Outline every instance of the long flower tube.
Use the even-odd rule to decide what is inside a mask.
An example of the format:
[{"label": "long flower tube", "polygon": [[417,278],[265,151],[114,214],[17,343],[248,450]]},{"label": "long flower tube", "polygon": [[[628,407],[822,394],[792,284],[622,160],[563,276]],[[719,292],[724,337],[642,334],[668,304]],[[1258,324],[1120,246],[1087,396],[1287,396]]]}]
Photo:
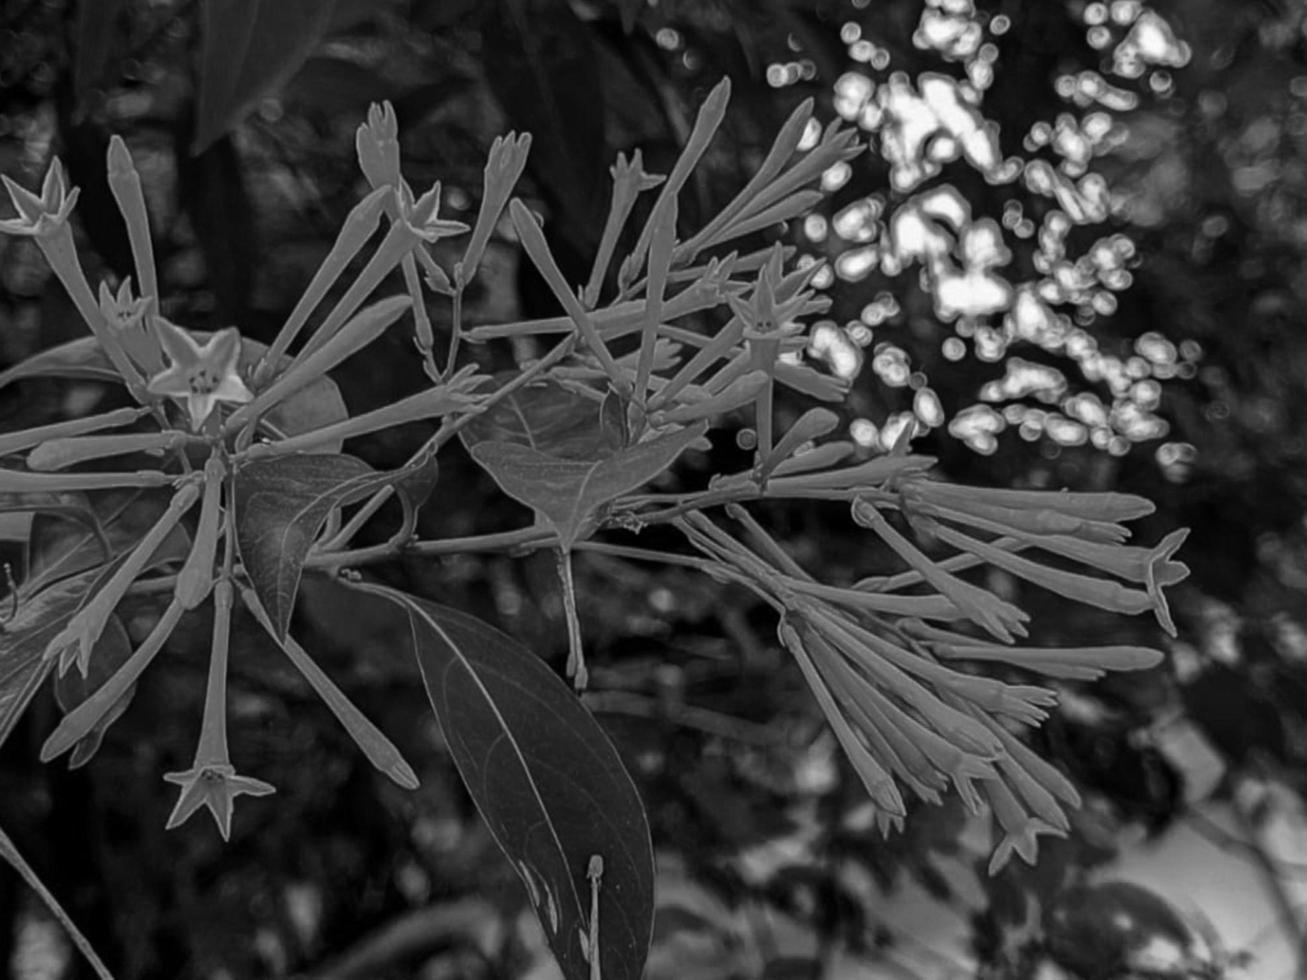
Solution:
[{"label": "long flower tube", "polygon": [[165,827],[170,830],[181,825],[203,806],[209,809],[224,841],[229,840],[235,799],[241,795],[264,796],[275,792],[275,787],[263,781],[237,774],[229,759],[226,714],[227,672],[233,592],[231,580],[225,575],[214,585],[214,626],[201,732],[192,766],[189,770],[165,773],[164,780],[180,787],[180,795]]},{"label": "long flower tube", "polygon": [[139,678],[163,647],[185,611],[181,603],[174,599],[166,608],[150,634],[125,662],[94,693],[65,716],[43,745],[40,752],[41,762],[48,762],[71,749],[87,734],[92,731]]},{"label": "long flower tube", "polygon": [[795,658],[823,713],[873,801],[888,813],[901,816],[906,814],[906,807],[891,775],[871,754],[848,723],[805,648],[799,633],[783,620],[777,630],[783,645]]},{"label": "long flower tube", "polygon": [[0,434],[0,457],[21,452],[44,442],[77,436],[106,429],[130,425],[151,412],[148,407],[117,409],[91,416]]},{"label": "long flower tube", "polygon": [[61,674],[75,660],[83,677],[87,675],[91,653],[114,610],[133,582],[138,578],[161,544],[200,497],[200,487],[192,480],[184,484],[174,495],[165,511],[150,529],[141,537],[127,557],[94,597],[83,607],[47,645],[44,654],[46,659],[59,655]]}]

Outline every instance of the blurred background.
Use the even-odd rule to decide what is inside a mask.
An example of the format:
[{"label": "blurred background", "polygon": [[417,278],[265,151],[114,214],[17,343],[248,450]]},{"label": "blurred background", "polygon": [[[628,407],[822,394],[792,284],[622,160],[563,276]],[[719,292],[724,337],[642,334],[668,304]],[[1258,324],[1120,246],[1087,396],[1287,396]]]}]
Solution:
[{"label": "blurred background", "polygon": [[[886,447],[908,426],[952,481],[1140,492],[1159,504],[1135,534],[1146,545],[1183,524],[1192,576],[1172,592],[1179,639],[1003,582],[1035,616],[1038,641],[1145,643],[1170,653],[1158,670],[1071,688],[1035,746],[1072,776],[1086,798],[1069,840],[1045,842],[1038,863],[987,877],[988,827],[953,804],[915,809],[904,833],[884,839],[797,672],[776,647],[770,615],[737,589],[592,553],[575,558],[581,617],[594,665],[590,706],[611,731],[646,799],[659,864],[658,913],[649,978],[1288,977],[1305,975],[1307,746],[1307,443],[1307,2],[1293,0],[266,0],[3,0],[0,4],[0,172],[34,188],[57,153],[81,194],[74,220],[91,282],[128,275],[131,252],[105,180],[108,137],[122,134],[143,174],[168,318],[202,330],[233,324],[266,343],[289,311],[363,188],[352,140],[372,101],[395,104],[408,182],[444,184],[443,217],[472,219],[490,140],[512,128],[535,137],[523,185],[570,280],[584,281],[608,204],[608,168],[617,152],[642,148],[647,171],[667,172],[709,88],[727,74],[735,93],[724,126],[682,199],[682,232],[698,227],[750,177],[791,108],[812,97],[819,120],[860,128],[869,150],[821,177],[830,198],[807,217],[757,235],[794,245],[833,300],[829,318],[809,325],[809,354],[854,383],[845,410],[849,436],[870,451]],[[528,905],[461,787],[395,624],[344,608],[328,583],[306,579],[295,633],[417,767],[423,787],[410,795],[381,779],[251,624],[240,622],[231,678],[233,762],[279,787],[276,796],[243,806],[228,845],[202,820],[164,834],[172,793],[158,774],[186,766],[200,715],[208,624],[188,623],[86,767],[40,766],[36,752],[59,712],[44,694],[0,750],[0,822],[121,978],[504,978],[556,976]],[[549,556],[468,555],[435,562],[394,562],[379,574],[502,626],[561,667],[567,635]],[[0,237],[0,368],[86,330],[30,241]],[[0,963],[25,979],[90,976],[37,900],[0,866]],[[766,515],[799,559],[829,579],[853,579],[881,563],[838,508],[787,505]],[[425,539],[509,529],[523,518],[455,448],[419,532]],[[493,243],[466,312],[473,324],[555,311],[507,235]],[[351,409],[364,411],[423,381],[407,339],[396,331],[336,378]],[[6,429],[110,407],[115,394],[98,385],[27,381],[0,392]],[[431,432],[419,423],[346,445],[377,467],[396,466]],[[528,342],[474,350],[482,363],[505,368],[536,352]],[[724,448],[704,465],[739,470],[745,455]]]}]

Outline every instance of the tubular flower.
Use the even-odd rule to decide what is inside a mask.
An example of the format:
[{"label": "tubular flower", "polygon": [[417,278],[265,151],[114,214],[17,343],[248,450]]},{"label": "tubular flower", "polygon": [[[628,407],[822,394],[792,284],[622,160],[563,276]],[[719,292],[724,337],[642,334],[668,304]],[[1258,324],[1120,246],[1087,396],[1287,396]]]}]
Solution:
[{"label": "tubular flower", "polygon": [[198,431],[218,402],[245,403],[253,400],[253,394],[239,375],[240,336],[236,328],[230,327],[213,334],[202,346],[188,332],[160,317],[156,319],[162,344],[171,366],[150,378],[147,389],[151,394],[166,395],[185,400],[193,429]]},{"label": "tubular flower", "polygon": [[996,845],[988,867],[989,875],[997,874],[1009,861],[1014,853],[1021,857],[1026,863],[1033,866],[1037,860],[1039,835],[1048,835],[1062,837],[1066,836],[1066,830],[1028,813],[1005,783],[1000,780],[986,780],[982,785],[990,803],[992,815],[1003,835]]},{"label": "tubular flower", "polygon": [[2,181],[18,214],[18,218],[0,221],[0,231],[12,235],[42,237],[65,223],[76,202],[79,192],[77,188],[68,191],[61,162],[56,158],[47,171],[39,197],[23,188],[6,176],[0,175]]},{"label": "tubular flower", "polygon": [[186,821],[202,806],[209,807],[224,841],[229,839],[235,798],[241,795],[264,796],[275,792],[275,786],[257,779],[237,774],[229,759],[226,722],[226,688],[233,587],[229,579],[223,578],[214,586],[214,624],[212,650],[200,739],[192,769],[164,774],[164,779],[182,788],[179,798],[165,829],[173,829]]},{"label": "tubular flower", "polygon": [[428,191],[415,200],[407,184],[402,184],[398,190],[402,220],[419,238],[430,244],[441,238],[463,234],[470,230],[466,224],[460,221],[440,219],[436,217],[440,205],[441,185],[437,180]]},{"label": "tubular flower", "polygon": [[205,763],[186,771],[165,774],[164,779],[180,787],[181,794],[165,828],[173,829],[185,822],[202,806],[207,806],[213,815],[224,841],[229,839],[235,798],[241,795],[264,796],[275,792],[275,786],[254,778],[238,775],[230,763]]},{"label": "tubular flower", "polygon": [[148,325],[147,316],[152,300],[148,297],[134,298],[132,294],[132,284],[130,277],[122,281],[115,296],[106,283],[101,281],[99,291],[99,306],[110,329],[114,332],[133,361],[147,371],[159,371],[164,363],[159,350],[159,343]]}]

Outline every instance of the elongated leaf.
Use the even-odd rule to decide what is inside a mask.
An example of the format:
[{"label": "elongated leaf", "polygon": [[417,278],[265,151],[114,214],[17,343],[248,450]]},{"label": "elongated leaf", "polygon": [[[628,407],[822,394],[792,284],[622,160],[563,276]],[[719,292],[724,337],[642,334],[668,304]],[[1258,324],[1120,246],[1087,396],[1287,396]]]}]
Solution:
[{"label": "elongated leaf", "polygon": [[274,626],[278,640],[286,637],[306,557],[329,514],[338,507],[354,502],[385,486],[410,480],[430,467],[427,456],[396,471],[377,472],[357,458],[339,453],[277,457],[250,463],[239,470],[235,476],[236,532],[241,560],[258,597]]},{"label": "elongated leaf", "polygon": [[121,33],[118,29],[118,22],[126,6],[126,0],[99,0],[95,2],[79,3],[77,7],[76,34],[76,48],[73,66],[74,92],[78,113],[84,112],[86,99],[105,75],[111,52]]},{"label": "elongated leaf", "polygon": [[567,549],[581,536],[598,508],[624,493],[638,488],[669,467],[685,448],[707,430],[707,422],[700,423],[630,447],[605,459],[592,462],[562,459],[516,443],[490,442],[479,443],[472,448],[472,455],[491,475],[506,494],[536,510],[557,533],[563,548]]},{"label": "elongated leaf", "polygon": [[97,580],[101,570],[93,568],[64,579],[29,598],[20,600],[17,614],[0,635],[0,745],[5,741],[56,662],[42,657],[47,645],[62,629],[83,603]]},{"label": "elongated leaf", "polygon": [[[360,588],[396,603],[406,613],[423,681],[456,765],[494,838],[521,877],[566,980],[588,980],[598,974],[606,980],[639,980],[646,956],[652,927],[653,867],[648,824],[636,790],[602,728],[561,681],[539,658],[508,636],[463,613],[385,587],[368,585]],[[599,952],[601,972],[591,973],[587,952],[591,897],[587,869],[596,854],[604,863],[599,897]]]},{"label": "elongated leaf", "polygon": [[[171,495],[168,491],[146,492],[132,490],[101,493],[92,498],[92,506],[100,521],[100,532],[71,524],[60,517],[39,513],[34,520],[29,544],[30,566],[19,594],[30,596],[63,578],[103,564],[131,548],[160,517]],[[170,533],[151,559],[151,567],[174,560],[184,560],[189,550],[190,539],[186,530],[179,525]]]},{"label": "elongated leaf", "polygon": [[497,0],[482,5],[486,18],[482,35],[487,63],[495,66],[486,76],[490,88],[515,130],[532,132],[537,138],[528,164],[571,240],[597,242],[608,185],[604,171],[608,161],[604,111],[579,111],[582,106],[602,106],[604,81],[590,28],[565,0]]},{"label": "elongated leaf", "polygon": [[99,519],[85,494],[78,492],[46,493],[0,493],[0,513],[41,513],[60,516],[89,528],[99,527]]},{"label": "elongated leaf", "polygon": [[[120,618],[112,614],[96,643],[91,657],[87,675],[83,677],[80,671],[70,670],[56,678],[54,685],[56,700],[65,714],[73,710],[104,684],[131,655],[132,645]],[[127,709],[135,692],[133,684],[124,695],[95,727],[74,746],[68,765],[71,770],[87,764],[98,750],[106,731]]]},{"label": "elongated leaf", "polygon": [[311,54],[331,22],[335,0],[203,0],[204,23],[197,110],[197,130],[191,152],[198,153],[239,123],[268,93],[285,83]]},{"label": "elongated leaf", "polygon": [[[559,458],[593,461],[610,455],[621,447],[603,427],[600,402],[551,381],[527,386],[515,392],[472,421],[462,431],[461,436],[468,449],[482,442],[501,442],[526,446]],[[511,373],[496,379],[501,384],[512,378]]]},{"label": "elongated leaf", "polygon": [[[213,313],[219,323],[241,322],[247,318],[256,269],[256,256],[260,250],[256,237],[260,227],[254,217],[257,207],[251,193],[244,163],[231,134],[219,131],[203,148],[197,147],[188,154],[184,148],[185,136],[180,130],[175,135],[176,182],[175,187],[177,208],[188,218],[207,271],[207,284],[214,301]],[[230,121],[232,127],[241,120],[238,115]]]},{"label": "elongated leaf", "polygon": [[[41,512],[32,525],[28,574],[20,586],[17,616],[0,633],[0,745],[8,736],[57,660],[43,658],[44,651],[72,617],[95,594],[140,537],[157,520],[167,500],[167,494],[148,495],[135,491],[100,494],[90,504],[100,526],[96,531]],[[189,536],[183,527],[176,526],[150,558],[147,568],[184,559],[190,548]],[[97,644],[96,654],[105,653]]]},{"label": "elongated leaf", "polygon": [[121,378],[94,337],[86,336],[41,351],[0,373],[0,388],[19,380],[40,377],[53,377],[121,383]]}]

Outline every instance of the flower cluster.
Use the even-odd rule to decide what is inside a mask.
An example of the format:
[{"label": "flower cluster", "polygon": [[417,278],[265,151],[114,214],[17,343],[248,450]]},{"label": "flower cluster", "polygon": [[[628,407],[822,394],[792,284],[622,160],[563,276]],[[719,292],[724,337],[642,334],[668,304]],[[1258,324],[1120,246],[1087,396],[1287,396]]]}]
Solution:
[{"label": "flower cluster", "polygon": [[[155,509],[147,530],[122,548],[103,540],[104,563],[44,650],[48,664],[86,673],[118,604],[135,587],[170,596],[153,630],[101,687],[67,713],[41,751],[53,759],[110,725],[181,619],[205,603],[213,605],[212,653],[200,737],[192,768],[165,776],[182,790],[169,827],[207,806],[227,838],[235,796],[271,794],[271,785],[234,772],[227,750],[226,679],[233,607],[244,605],[386,776],[408,788],[417,777],[390,741],[354,707],[289,633],[295,591],[306,567],[333,570],[405,554],[417,559],[486,547],[554,548],[569,628],[570,674],[586,682],[570,553],[587,545],[629,558],[673,561],[750,590],[778,612],[780,642],[793,657],[888,831],[908,813],[904,791],[932,803],[954,790],[973,811],[987,804],[1001,831],[992,869],[1014,853],[1033,861],[1039,834],[1066,834],[1076,788],[1019,738],[1057,703],[1056,687],[1006,681],[980,671],[994,665],[1062,682],[1154,666],[1162,653],[1135,645],[1064,648],[1024,645],[1031,617],[1017,604],[963,576],[983,564],[1070,599],[1122,614],[1150,613],[1174,636],[1165,590],[1189,571],[1174,558],[1187,532],[1174,531],[1152,549],[1127,545],[1126,522],[1151,512],[1150,502],[1130,495],[956,488],[927,475],[935,460],[908,453],[907,435],[888,453],[871,459],[835,434],[841,418],[828,407],[811,407],[781,431],[775,404],[777,389],[832,405],[844,401],[849,383],[804,361],[806,318],[829,308],[814,284],[820,266],[793,267],[793,249],[778,243],[740,254],[736,241],[807,212],[823,194],[809,185],[862,150],[848,131],[814,126],[811,101],[796,108],[746,187],[699,230],[682,239],[677,198],[722,122],[730,89],[724,82],[706,98],[681,156],[666,176],[645,173],[638,152],[614,165],[611,208],[588,281],[579,289],[559,270],[536,214],[513,193],[530,148],[530,137],[510,134],[491,146],[475,225],[439,218],[440,184],[417,196],[401,175],[397,122],[390,106],[374,106],[356,135],[360,168],[372,189],[348,214],[330,250],[268,348],[242,337],[237,326],[200,334],[165,319],[139,176],[121,139],[109,148],[109,183],[128,227],[136,276],[92,291],[78,260],[68,219],[78,196],[55,160],[38,195],[5,181],[18,216],[0,230],[34,238],[92,332],[71,351],[128,390],[137,406],[0,435],[0,455],[22,463],[0,471],[0,493],[30,496],[136,487]],[[527,438],[470,446],[474,458],[507,494],[533,508],[531,526],[481,539],[418,541],[414,514],[436,479],[433,461],[441,446],[536,382],[563,393],[567,426],[583,428],[580,440],[538,438],[550,424],[506,409]],[[761,500],[834,500],[905,566],[902,572],[849,584],[827,584],[808,574],[745,506]],[[328,374],[407,317],[429,383],[377,409],[288,429],[277,413],[315,387],[336,392]],[[503,215],[563,311],[552,317],[464,328],[461,299]],[[672,495],[639,492],[714,426],[743,416],[737,444],[754,452],[743,472],[713,476],[705,488]],[[338,451],[343,440],[423,419],[436,428],[408,464],[386,475]],[[553,336],[553,347],[493,389],[462,341]],[[674,526],[699,556],[588,540],[659,523]],[[385,545],[351,549],[351,539],[394,494],[404,506],[402,526]],[[640,195],[658,192],[631,251],[613,268],[618,243]],[[427,304],[432,295],[452,306],[447,349],[439,356]],[[275,547],[250,528],[264,503],[294,496],[276,515]],[[466,233],[468,243],[447,270],[431,246]],[[134,470],[76,469],[83,464],[146,456],[150,465]],[[396,271],[404,293],[363,304]],[[707,513],[722,506],[743,533],[731,534]],[[331,293],[355,260],[366,255],[357,274]]]},{"label": "flower cluster", "polygon": [[[901,786],[923,801],[938,803],[950,786],[973,813],[987,803],[1000,831],[989,869],[997,872],[1014,852],[1033,863],[1040,834],[1066,835],[1070,826],[1064,807],[1078,807],[1080,797],[1070,780],[1019,740],[1021,727],[1039,726],[1059,698],[1056,688],[1007,682],[978,673],[978,665],[998,664],[1059,680],[1093,680],[1109,670],[1143,670],[1162,661],[1161,651],[1139,646],[1034,647],[1016,644],[1028,634],[1029,614],[957,573],[985,563],[1077,601],[1124,614],[1152,611],[1166,630],[1174,630],[1162,589],[1183,579],[1189,570],[1173,558],[1187,532],[1175,531],[1151,550],[1123,544],[1128,531],[1120,522],[1152,512],[1151,502],[1131,495],[959,488],[925,476],[927,460],[901,455],[877,461],[880,469],[839,478],[839,470],[774,478],[765,489],[753,476],[758,493],[797,492],[804,484],[813,496],[850,499],[854,522],[869,529],[908,566],[907,572],[839,587],[817,582],[736,502],[727,510],[743,527],[748,545],[700,513],[686,515],[679,523],[693,545],[722,566],[719,576],[747,587],[778,610],[780,643],[792,654],[851,764],[874,803],[882,831],[899,824],[907,812]],[[936,561],[892,525],[895,510],[926,536],[957,549],[953,556]],[[1066,570],[1017,553],[1034,549],[1079,563],[1100,574]],[[749,481],[736,479],[723,488],[738,498],[749,489]],[[959,622],[990,635],[992,640],[957,630]],[[908,591],[925,583],[932,592]]]}]

